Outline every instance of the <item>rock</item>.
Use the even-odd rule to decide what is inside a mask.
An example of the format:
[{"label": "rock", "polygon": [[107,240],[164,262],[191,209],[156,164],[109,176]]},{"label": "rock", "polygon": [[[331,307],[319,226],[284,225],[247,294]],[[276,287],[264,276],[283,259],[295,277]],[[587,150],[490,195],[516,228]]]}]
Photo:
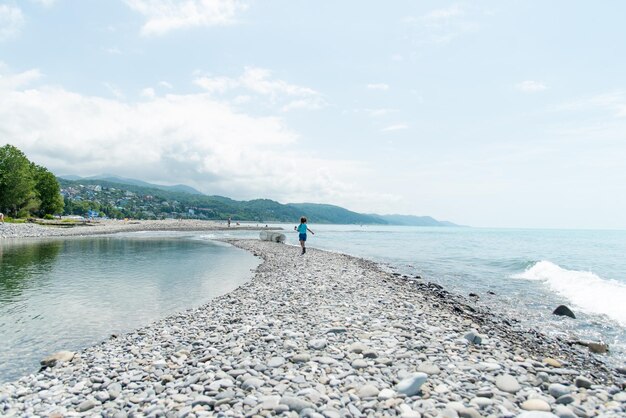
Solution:
[{"label": "rock", "polygon": [[243,382],[241,386],[242,389],[247,390],[257,389],[262,386],[264,382],[262,379],[254,377],[250,377]]},{"label": "rock", "polygon": [[551,396],[555,397],[553,398],[558,398],[564,395],[568,395],[571,391],[569,388],[561,384],[555,383],[549,385],[548,390]]},{"label": "rock", "polygon": [[267,366],[271,368],[276,368],[281,366],[285,363],[285,359],[282,357],[273,357],[268,361]]},{"label": "rock", "polygon": [[366,384],[362,386],[361,386],[358,391],[357,393],[360,398],[367,398],[374,397],[378,396],[379,392],[378,388],[375,385],[371,384]]},{"label": "rock", "polygon": [[518,392],[522,388],[516,378],[507,374],[503,374],[505,375],[500,375],[496,377],[495,382],[496,386],[502,391],[514,394]]},{"label": "rock", "polygon": [[368,368],[368,362],[363,359],[355,359],[351,364],[352,367],[356,369]]},{"label": "rock", "polygon": [[552,358],[547,357],[549,358],[543,358],[543,362],[548,365],[555,368],[561,368],[562,366],[560,362]]},{"label": "rock", "polygon": [[396,393],[394,390],[387,388],[383,388],[378,394],[378,396],[377,396],[379,400],[386,400],[395,397]]},{"label": "rock", "polygon": [[553,411],[556,416],[560,418],[577,418],[577,417],[572,410],[562,405],[556,405]]},{"label": "rock", "polygon": [[581,388],[583,388],[590,389],[593,383],[590,380],[583,376],[580,376],[576,377],[575,382],[576,387]]},{"label": "rock", "polygon": [[417,371],[425,373],[429,375],[436,375],[440,373],[441,371],[438,366],[432,363],[428,362],[423,362],[418,366]]},{"label": "rock", "polygon": [[557,398],[556,401],[557,404],[566,405],[575,402],[575,398],[570,394],[564,394]]},{"label": "rock", "polygon": [[44,367],[54,367],[58,363],[71,361],[74,357],[76,353],[69,351],[60,351],[47,357],[40,361],[40,364]]},{"label": "rock", "polygon": [[528,399],[522,403],[521,408],[528,411],[539,411],[550,412],[551,408],[549,404],[545,401],[541,399],[536,398],[534,399]]},{"label": "rock", "polygon": [[302,363],[310,361],[311,358],[309,354],[305,353],[300,353],[291,357],[290,360],[291,361],[295,363]]},{"label": "rock", "polygon": [[471,331],[465,334],[464,337],[467,340],[471,343],[476,345],[480,345],[483,341],[484,340],[484,336],[480,334],[475,330],[471,330]]},{"label": "rock", "polygon": [[482,416],[476,409],[472,408],[463,408],[457,411],[459,417],[464,418],[482,418]]},{"label": "rock", "polygon": [[122,390],[121,384],[116,382],[110,384],[107,388],[107,390],[108,394],[111,399],[115,399],[118,398]]},{"label": "rock", "polygon": [[280,404],[285,405],[291,410],[298,412],[306,408],[314,408],[314,405],[309,402],[302,399],[290,396],[283,396],[280,400]]},{"label": "rock", "polygon": [[80,412],[85,412],[92,409],[97,405],[95,401],[89,399],[80,403],[77,407],[77,411]]},{"label": "rock", "polygon": [[518,415],[517,414],[517,418],[558,418],[558,417],[550,412],[536,411],[525,411]]},{"label": "rock", "polygon": [[353,352],[359,354],[363,352],[364,351],[368,350],[368,347],[362,343],[358,342],[355,342],[348,347],[348,351]]},{"label": "rock", "polygon": [[553,312],[554,315],[563,316],[567,316],[571,318],[576,319],[576,318],[574,314],[567,306],[563,305],[559,305]]},{"label": "rock", "polygon": [[327,340],[325,339],[315,339],[309,341],[308,346],[309,348],[317,350],[321,350],[325,348],[327,344]]},{"label": "rock", "polygon": [[609,350],[608,344],[602,343],[600,342],[598,343],[591,342],[587,344],[589,351],[593,353],[602,354],[607,353]]},{"label": "rock", "polygon": [[396,386],[397,391],[404,394],[408,396],[412,396],[420,392],[420,387],[427,381],[428,375],[424,373],[416,373],[411,376],[400,381]]}]

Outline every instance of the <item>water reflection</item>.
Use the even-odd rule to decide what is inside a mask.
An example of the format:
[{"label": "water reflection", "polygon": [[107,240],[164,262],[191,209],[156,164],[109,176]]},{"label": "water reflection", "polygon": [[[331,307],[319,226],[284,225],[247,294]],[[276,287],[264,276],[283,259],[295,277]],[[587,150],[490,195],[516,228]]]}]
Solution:
[{"label": "water reflection", "polygon": [[0,380],[7,380],[35,371],[39,360],[48,353],[64,349],[78,349],[105,339],[112,333],[126,332],[178,311],[197,306],[242,284],[251,276],[250,270],[258,266],[258,260],[247,252],[232,247],[203,240],[188,234],[184,236],[143,237],[139,235],[130,236],[10,243],[3,243],[0,249]]}]

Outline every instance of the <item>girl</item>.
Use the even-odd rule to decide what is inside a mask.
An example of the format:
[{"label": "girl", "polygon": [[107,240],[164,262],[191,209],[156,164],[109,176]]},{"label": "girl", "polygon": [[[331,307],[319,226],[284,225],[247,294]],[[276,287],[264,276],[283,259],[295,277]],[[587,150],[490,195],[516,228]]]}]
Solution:
[{"label": "girl", "polygon": [[301,217],[300,221],[300,225],[296,226],[294,226],[294,230],[297,230],[299,233],[299,239],[302,250],[302,254],[305,254],[306,251],[305,244],[307,237],[307,231],[314,235],[314,232],[308,228],[306,223],[307,221],[306,217]]}]

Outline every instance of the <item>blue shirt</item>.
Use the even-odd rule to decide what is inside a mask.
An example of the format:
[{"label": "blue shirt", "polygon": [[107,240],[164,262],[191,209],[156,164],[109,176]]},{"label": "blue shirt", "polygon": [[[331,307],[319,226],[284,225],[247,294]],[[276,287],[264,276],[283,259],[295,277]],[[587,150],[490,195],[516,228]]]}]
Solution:
[{"label": "blue shirt", "polygon": [[297,228],[298,232],[302,234],[306,234],[307,232],[307,227],[306,223],[301,223]]}]

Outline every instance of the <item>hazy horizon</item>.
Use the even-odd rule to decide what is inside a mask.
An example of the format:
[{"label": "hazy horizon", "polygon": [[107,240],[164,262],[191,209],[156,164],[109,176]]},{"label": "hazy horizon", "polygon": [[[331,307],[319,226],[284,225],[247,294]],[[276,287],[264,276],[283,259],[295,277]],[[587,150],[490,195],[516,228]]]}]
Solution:
[{"label": "hazy horizon", "polygon": [[284,1],[264,2],[237,0],[116,0],[104,3],[74,0],[0,1],[0,146],[9,143],[23,150],[29,159],[59,175],[91,176],[108,173],[153,183],[189,185],[202,192],[246,200],[262,197],[282,202],[311,202],[337,205],[357,212],[427,216],[475,227],[605,229],[626,229],[626,50],[623,20],[626,4],[614,0],[602,3],[540,2],[367,2],[315,3]]}]

